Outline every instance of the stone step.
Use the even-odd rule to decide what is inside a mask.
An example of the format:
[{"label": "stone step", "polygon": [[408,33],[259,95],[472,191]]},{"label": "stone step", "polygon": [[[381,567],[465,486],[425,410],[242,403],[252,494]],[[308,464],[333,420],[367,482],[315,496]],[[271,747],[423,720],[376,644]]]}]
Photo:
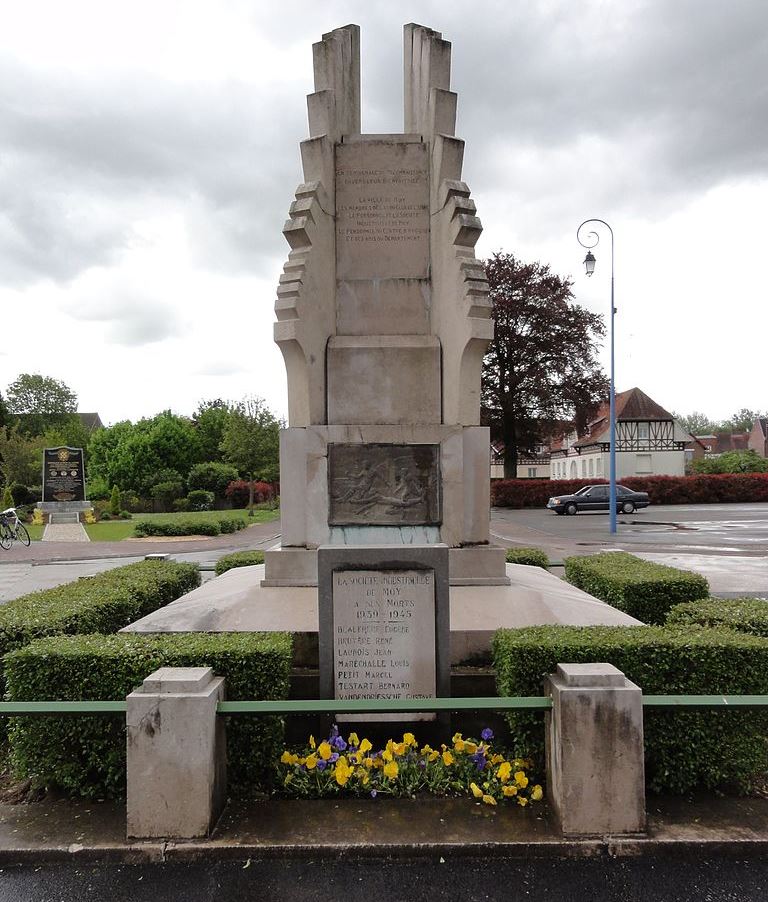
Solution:
[{"label": "stone step", "polygon": [[49,522],[52,524],[66,524],[79,523],[79,514],[76,512],[58,512],[56,513],[51,513],[49,517]]}]

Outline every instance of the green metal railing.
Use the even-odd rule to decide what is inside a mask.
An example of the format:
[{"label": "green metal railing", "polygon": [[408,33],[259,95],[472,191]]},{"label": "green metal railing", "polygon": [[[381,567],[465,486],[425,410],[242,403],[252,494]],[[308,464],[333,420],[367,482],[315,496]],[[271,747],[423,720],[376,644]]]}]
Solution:
[{"label": "green metal railing", "polygon": [[[320,700],[222,701],[217,705],[217,713],[226,716],[247,714],[266,715],[303,714],[446,712],[472,711],[549,710],[553,706],[551,697],[477,697],[471,698]],[[127,701],[100,701],[24,701],[0,702],[0,715],[20,716],[38,714],[126,714]],[[768,707],[768,695],[644,695],[642,705],[649,708],[681,708],[704,709],[730,708],[753,709]]]}]

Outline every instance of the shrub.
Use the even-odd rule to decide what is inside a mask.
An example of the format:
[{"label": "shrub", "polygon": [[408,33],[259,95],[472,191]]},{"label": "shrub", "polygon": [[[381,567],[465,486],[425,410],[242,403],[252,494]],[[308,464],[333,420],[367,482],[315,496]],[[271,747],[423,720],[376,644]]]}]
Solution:
[{"label": "shrub", "polygon": [[223,533],[233,533],[246,527],[246,522],[240,518],[230,517],[221,517],[217,519],[190,516],[180,520],[137,520],[134,529],[134,535],[138,537],[155,536],[183,536],[194,535],[217,536]]},{"label": "shrub", "polygon": [[704,576],[647,561],[625,552],[609,552],[590,556],[566,558],[565,563],[565,577],[568,582],[645,623],[663,624],[670,608],[676,604],[709,596],[709,586]]},{"label": "shrub", "polygon": [[[225,679],[228,700],[271,699],[287,698],[292,648],[288,633],[203,634],[169,634],[158,636],[136,634],[68,636],[40,640],[6,657],[9,696],[15,700],[122,700],[158,667],[208,666]],[[124,796],[125,789],[125,717],[61,717],[15,718],[9,728],[12,764],[18,776],[32,776],[37,784],[58,787],[71,795],[93,798]],[[230,794],[243,796],[268,787],[282,745],[283,723],[279,717],[239,716],[228,721],[227,751]]]},{"label": "shrub", "polygon": [[0,657],[7,652],[21,647],[40,637],[62,634],[91,633],[112,633],[187,593],[201,583],[197,565],[167,561],[143,561],[107,571],[54,588],[26,595],[8,602],[0,608]]},{"label": "shrub", "polygon": [[188,512],[190,509],[190,503],[188,498],[178,498],[173,501],[173,505],[174,511],[179,512]]},{"label": "shrub", "polygon": [[[727,473],[708,475],[629,477],[621,479],[621,484],[632,490],[648,492],[652,504],[729,503],[756,502],[768,502],[768,473]],[[555,495],[571,494],[586,485],[605,484],[605,479],[552,480],[540,479],[521,479],[517,480],[494,480],[491,484],[491,505],[498,507],[524,508],[545,506],[549,498]]]},{"label": "shrub", "polygon": [[[232,504],[233,508],[243,508],[247,506],[249,502],[249,482],[245,480],[235,480],[227,486],[225,494]],[[255,504],[261,504],[272,501],[275,495],[274,487],[268,483],[254,480],[253,485],[254,495],[253,499]]]},{"label": "shrub", "polygon": [[0,501],[0,509],[4,510],[13,507],[14,505],[13,495],[12,495],[10,486],[6,485],[3,492],[2,497]]},{"label": "shrub", "polygon": [[[558,663],[608,662],[614,665],[647,694],[768,694],[768,642],[728,630],[678,629],[667,627],[584,627],[549,626],[497,631],[492,646],[499,696],[541,696],[544,677],[554,672]],[[768,766],[768,749],[765,738],[768,727],[768,711],[739,711],[735,709],[696,712],[667,709],[644,709],[646,776],[650,789],[683,794],[696,787],[719,791],[732,787],[744,792]],[[542,756],[543,733],[541,716],[514,712],[508,715],[517,754]]]},{"label": "shrub", "polygon": [[667,614],[667,623],[673,625],[693,625],[728,628],[741,632],[768,638],[768,601],[753,598],[723,599],[713,599],[677,604]]},{"label": "shrub", "polygon": [[12,499],[12,506],[19,507],[25,505],[29,502],[29,491],[26,485],[18,483],[12,483],[10,488]]},{"label": "shrub", "polygon": [[105,510],[100,513],[99,517],[100,521],[109,521],[113,519],[112,514]]},{"label": "shrub", "polygon": [[217,576],[233,568],[259,565],[264,563],[264,553],[261,551],[242,551],[222,556],[216,563],[215,572]]},{"label": "shrub", "polygon": [[521,564],[540,567],[546,569],[549,567],[549,559],[546,553],[541,549],[533,547],[516,547],[507,549],[506,558],[507,563]]},{"label": "shrub", "polygon": [[121,498],[120,491],[117,485],[114,485],[111,492],[110,501],[110,506],[109,511],[111,515],[116,517],[119,516],[121,509]]},{"label": "shrub", "polygon": [[152,499],[167,509],[172,505],[174,500],[183,494],[183,486],[181,481],[168,481],[166,482],[160,482],[154,485],[151,490]]},{"label": "shrub", "polygon": [[123,520],[128,520],[132,519],[133,516],[131,512],[126,510],[121,510],[119,514],[119,518]]},{"label": "shrub", "polygon": [[188,492],[187,498],[189,511],[203,511],[212,510],[215,502],[215,496],[213,492],[199,489]]},{"label": "shrub", "polygon": [[237,470],[234,466],[225,463],[215,462],[204,462],[191,467],[187,481],[190,490],[203,490],[211,492],[217,497],[224,497],[228,485],[239,478]]}]

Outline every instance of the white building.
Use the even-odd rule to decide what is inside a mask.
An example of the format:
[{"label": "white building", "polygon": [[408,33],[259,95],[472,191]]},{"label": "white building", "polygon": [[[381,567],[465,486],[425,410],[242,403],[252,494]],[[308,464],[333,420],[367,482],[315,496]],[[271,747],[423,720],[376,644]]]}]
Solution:
[{"label": "white building", "polygon": [[[616,475],[618,481],[630,476],[671,475],[685,475],[685,446],[694,440],[671,415],[637,387],[616,395]],[[607,479],[609,474],[609,450],[610,436],[609,406],[606,402],[582,435],[571,434],[551,448],[550,479]]]}]

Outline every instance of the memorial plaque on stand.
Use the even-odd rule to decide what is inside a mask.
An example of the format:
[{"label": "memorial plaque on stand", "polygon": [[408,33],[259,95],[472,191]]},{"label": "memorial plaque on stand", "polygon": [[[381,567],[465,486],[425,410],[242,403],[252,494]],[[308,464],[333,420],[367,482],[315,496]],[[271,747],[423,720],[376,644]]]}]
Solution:
[{"label": "memorial plaque on stand", "polygon": [[[323,546],[318,553],[320,672],[321,695],[326,698],[348,699],[382,699],[429,698],[449,694],[449,664],[448,548],[442,545],[427,546]],[[434,713],[338,714],[339,721],[410,721],[435,719]]]},{"label": "memorial plaque on stand", "polygon": [[43,502],[68,502],[85,500],[85,483],[83,457],[83,450],[79,448],[59,447],[44,449],[43,478]]}]

